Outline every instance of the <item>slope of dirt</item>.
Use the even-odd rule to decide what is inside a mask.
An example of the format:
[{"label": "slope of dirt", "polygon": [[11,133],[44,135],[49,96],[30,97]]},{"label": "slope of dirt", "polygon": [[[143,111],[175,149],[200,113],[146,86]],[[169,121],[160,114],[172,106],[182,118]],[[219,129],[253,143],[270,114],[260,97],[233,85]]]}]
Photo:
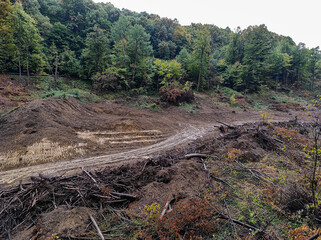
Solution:
[{"label": "slope of dirt", "polygon": [[83,156],[91,156],[106,153],[122,151],[156,143],[162,140],[172,131],[177,127],[176,124],[169,121],[164,121],[162,116],[134,109],[114,103],[86,104],[72,98],[67,99],[51,99],[37,100],[18,108],[0,119],[0,169],[7,169],[47,162],[51,162]]},{"label": "slope of dirt", "polygon": [[30,89],[29,89],[15,79],[7,75],[0,74],[0,114],[7,111],[11,109],[22,105],[27,102],[31,101],[33,98],[30,93]]}]

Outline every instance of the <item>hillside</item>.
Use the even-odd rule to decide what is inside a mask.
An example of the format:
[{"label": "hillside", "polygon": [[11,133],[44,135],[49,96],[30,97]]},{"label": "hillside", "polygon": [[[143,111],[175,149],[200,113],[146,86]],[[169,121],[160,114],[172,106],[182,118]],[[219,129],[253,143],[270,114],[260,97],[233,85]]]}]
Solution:
[{"label": "hillside", "polygon": [[244,29],[223,29],[211,24],[193,24],[184,27],[175,19],[162,18],[157,15],[116,8],[110,3],[95,3],[91,0],[1,0],[0,5],[0,239],[30,240],[69,239],[179,239],[224,239],[306,240],[321,239],[320,137],[321,83],[321,53],[318,47],[309,49],[302,43],[297,44],[289,37],[270,32],[267,25],[251,26]]}]

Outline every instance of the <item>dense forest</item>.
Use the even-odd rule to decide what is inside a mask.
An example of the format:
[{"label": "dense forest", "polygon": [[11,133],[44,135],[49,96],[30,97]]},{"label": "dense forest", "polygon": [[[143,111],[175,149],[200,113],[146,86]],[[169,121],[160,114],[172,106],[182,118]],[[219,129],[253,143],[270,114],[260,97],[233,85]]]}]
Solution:
[{"label": "dense forest", "polygon": [[319,47],[309,49],[302,43],[297,44],[289,37],[282,36],[269,31],[265,25],[251,26],[243,30],[239,28],[234,31],[228,28],[223,29],[213,25],[193,24],[184,27],[175,19],[162,18],[157,15],[144,12],[138,13],[125,9],[119,10],[109,3],[95,3],[91,0],[2,0],[0,4],[0,73],[17,73],[29,76],[35,74],[48,74],[53,76],[53,87],[58,76],[68,76],[91,80],[95,89],[102,92],[125,90],[135,90],[141,92],[158,91],[162,86],[177,87],[184,89],[192,88],[198,91],[212,89],[224,86],[243,92],[256,92],[263,88],[277,89],[281,87],[294,86],[307,89],[315,89],[321,77],[321,56]]}]

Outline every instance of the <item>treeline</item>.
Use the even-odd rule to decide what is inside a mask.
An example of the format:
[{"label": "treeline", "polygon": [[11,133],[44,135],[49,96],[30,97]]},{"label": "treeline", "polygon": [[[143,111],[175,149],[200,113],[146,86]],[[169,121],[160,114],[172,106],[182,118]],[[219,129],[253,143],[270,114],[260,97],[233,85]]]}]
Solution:
[{"label": "treeline", "polygon": [[25,0],[17,1],[1,0],[0,5],[0,72],[17,72],[29,75],[39,73],[52,74],[54,81],[61,75],[91,79],[95,88],[102,92],[119,90],[158,91],[160,87],[187,89],[208,90],[222,85],[244,92],[254,92],[263,87],[274,88],[293,85],[314,89],[321,77],[321,55],[318,47],[309,49],[302,43],[296,45],[291,38],[278,35],[269,31],[265,25],[251,26],[244,30],[238,29],[233,33],[229,28],[222,29],[214,25],[193,24],[189,26],[181,26],[176,19],[161,18],[155,14],[138,13],[125,9],[119,10],[109,3],[95,3],[90,0]]}]

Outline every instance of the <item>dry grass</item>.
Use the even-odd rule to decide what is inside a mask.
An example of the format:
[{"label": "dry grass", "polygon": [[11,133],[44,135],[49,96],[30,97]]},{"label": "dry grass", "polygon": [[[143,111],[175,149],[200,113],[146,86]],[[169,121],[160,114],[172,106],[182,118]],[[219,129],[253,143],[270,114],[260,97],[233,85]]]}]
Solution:
[{"label": "dry grass", "polygon": [[26,148],[25,152],[19,151],[8,152],[4,154],[0,155],[0,161],[1,163],[0,170],[4,170],[17,167],[26,166],[44,163],[50,162],[54,162],[71,157],[76,156],[81,156],[85,154],[85,150],[82,148],[86,146],[85,142],[74,145],[63,146],[57,142],[53,142],[45,138],[38,142]]},{"label": "dry grass", "polygon": [[157,142],[162,137],[162,133],[160,131],[156,130],[145,130],[141,131],[137,131],[119,132],[108,132],[104,131],[92,132],[88,131],[84,132],[77,132],[78,136],[78,138],[91,141],[102,145],[107,144],[115,145],[118,144],[140,144],[138,143],[151,144]]}]

